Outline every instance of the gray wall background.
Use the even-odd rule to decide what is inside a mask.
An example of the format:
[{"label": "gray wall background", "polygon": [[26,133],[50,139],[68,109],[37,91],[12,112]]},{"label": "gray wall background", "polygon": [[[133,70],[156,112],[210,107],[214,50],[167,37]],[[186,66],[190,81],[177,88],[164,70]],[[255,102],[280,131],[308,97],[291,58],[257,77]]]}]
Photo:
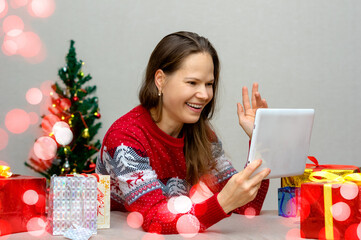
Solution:
[{"label": "gray wall background", "polygon": [[[360,76],[361,70],[361,2],[356,0],[304,0],[300,1],[280,0],[267,1],[255,0],[244,1],[204,0],[163,1],[159,0],[143,1],[131,0],[85,1],[57,0],[54,14],[46,19],[37,19],[29,17],[24,10],[14,10],[14,14],[20,15],[31,29],[39,35],[47,49],[47,57],[42,63],[30,64],[21,57],[0,55],[0,128],[5,129],[5,114],[15,108],[38,112],[40,107],[28,104],[25,99],[25,92],[47,80],[57,80],[57,70],[64,65],[70,38],[75,40],[78,57],[85,61],[84,72],[93,75],[92,85],[97,85],[103,126],[97,138],[102,138],[112,122],[138,104],[137,93],[150,53],[161,38],[169,33],[181,30],[193,31],[209,38],[218,51],[221,61],[221,86],[217,113],[213,123],[234,166],[239,170],[243,169],[248,149],[248,138],[238,124],[236,112],[236,102],[241,100],[241,86],[251,87],[253,82],[259,82],[261,95],[267,99],[270,107],[279,108],[315,108],[316,114],[310,152],[324,164],[347,164],[360,165],[361,147],[360,127],[361,113],[361,102],[359,98],[361,90]],[[16,174],[38,175],[23,165],[36,138],[42,134],[37,124],[31,126],[26,132],[18,135],[9,133],[8,147],[0,151],[0,160],[8,162]],[[263,209],[277,209],[277,190],[280,180],[273,179]]]}]

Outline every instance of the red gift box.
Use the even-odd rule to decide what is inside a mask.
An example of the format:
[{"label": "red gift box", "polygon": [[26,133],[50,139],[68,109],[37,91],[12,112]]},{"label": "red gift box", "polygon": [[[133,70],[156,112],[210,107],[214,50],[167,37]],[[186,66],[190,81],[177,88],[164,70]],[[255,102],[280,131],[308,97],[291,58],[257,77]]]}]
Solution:
[{"label": "red gift box", "polygon": [[333,181],[323,182],[317,182],[303,183],[301,186],[301,205],[300,218],[301,222],[300,227],[301,233],[301,237],[305,238],[322,239],[361,239],[361,237],[358,228],[361,228],[361,185],[350,182],[346,182],[344,180],[337,182]]},{"label": "red gift box", "polygon": [[37,230],[45,229],[46,219],[45,211],[46,201],[46,179],[44,178],[18,175],[14,175],[8,178],[0,178],[0,236],[13,233]]}]

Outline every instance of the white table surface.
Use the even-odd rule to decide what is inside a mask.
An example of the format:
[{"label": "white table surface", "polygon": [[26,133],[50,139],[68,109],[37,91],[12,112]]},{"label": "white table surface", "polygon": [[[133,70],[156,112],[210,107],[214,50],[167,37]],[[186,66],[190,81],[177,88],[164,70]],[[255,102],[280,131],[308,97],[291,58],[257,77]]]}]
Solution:
[{"label": "white table surface", "polygon": [[[279,239],[288,240],[301,239],[299,234],[300,224],[299,218],[284,218],[279,216],[276,210],[266,210],[261,212],[261,215],[250,218],[243,215],[233,214],[228,218],[224,219],[206,230],[206,231],[191,238],[186,238],[180,235],[161,235],[146,233],[141,228],[137,229],[134,229],[128,226],[126,221],[127,213],[111,211],[111,229],[98,229],[98,234],[91,237],[90,240],[106,240],[110,239],[131,240],[177,240],[186,239],[203,240],[210,239],[221,240],[258,239],[264,239],[275,240]],[[42,239],[67,239],[61,236],[53,236],[48,233],[44,233],[40,236],[35,236],[30,232],[24,232],[0,237],[0,240],[15,239],[23,240]]]}]

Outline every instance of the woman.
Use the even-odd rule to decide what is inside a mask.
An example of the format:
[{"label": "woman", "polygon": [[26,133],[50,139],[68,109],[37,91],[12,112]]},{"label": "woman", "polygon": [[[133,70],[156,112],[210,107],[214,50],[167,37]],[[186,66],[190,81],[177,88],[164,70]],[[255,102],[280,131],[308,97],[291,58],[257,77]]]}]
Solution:
[{"label": "woman", "polygon": [[[97,162],[97,173],[110,175],[112,184],[111,191],[112,209],[141,212],[144,220],[142,226],[145,231],[167,234],[178,233],[177,222],[185,216],[190,228],[202,231],[234,212],[239,213],[250,211],[254,214],[259,214],[268,188],[269,180],[261,181],[268,175],[270,170],[266,169],[251,178],[250,176],[261,163],[261,160],[253,162],[242,171],[237,173],[225,156],[220,141],[212,130],[209,121],[214,112],[219,78],[219,62],[216,50],[206,38],[190,32],[177,32],[164,37],[158,44],[152,53],[147,67],[144,81],[139,93],[140,105],[117,120],[110,128],[104,138],[99,160]],[[250,104],[247,87],[242,89],[243,105],[238,104],[238,115],[240,125],[251,138],[256,110],[261,107],[267,107],[266,101],[259,96],[257,83],[252,88],[252,108]],[[187,209],[180,210],[176,196],[187,196],[191,198],[196,192],[207,196],[200,200],[193,200]],[[197,186],[207,186],[200,189],[207,189],[209,194],[199,193]]]}]

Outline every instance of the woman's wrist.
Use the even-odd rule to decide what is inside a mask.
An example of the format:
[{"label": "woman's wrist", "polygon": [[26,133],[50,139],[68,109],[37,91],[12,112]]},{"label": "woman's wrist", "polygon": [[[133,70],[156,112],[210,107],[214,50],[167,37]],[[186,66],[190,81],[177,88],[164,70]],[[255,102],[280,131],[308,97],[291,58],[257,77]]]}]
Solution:
[{"label": "woman's wrist", "polygon": [[230,205],[226,199],[223,195],[221,191],[217,196],[217,200],[219,204],[222,208],[225,213],[228,214],[234,209],[231,209]]}]

